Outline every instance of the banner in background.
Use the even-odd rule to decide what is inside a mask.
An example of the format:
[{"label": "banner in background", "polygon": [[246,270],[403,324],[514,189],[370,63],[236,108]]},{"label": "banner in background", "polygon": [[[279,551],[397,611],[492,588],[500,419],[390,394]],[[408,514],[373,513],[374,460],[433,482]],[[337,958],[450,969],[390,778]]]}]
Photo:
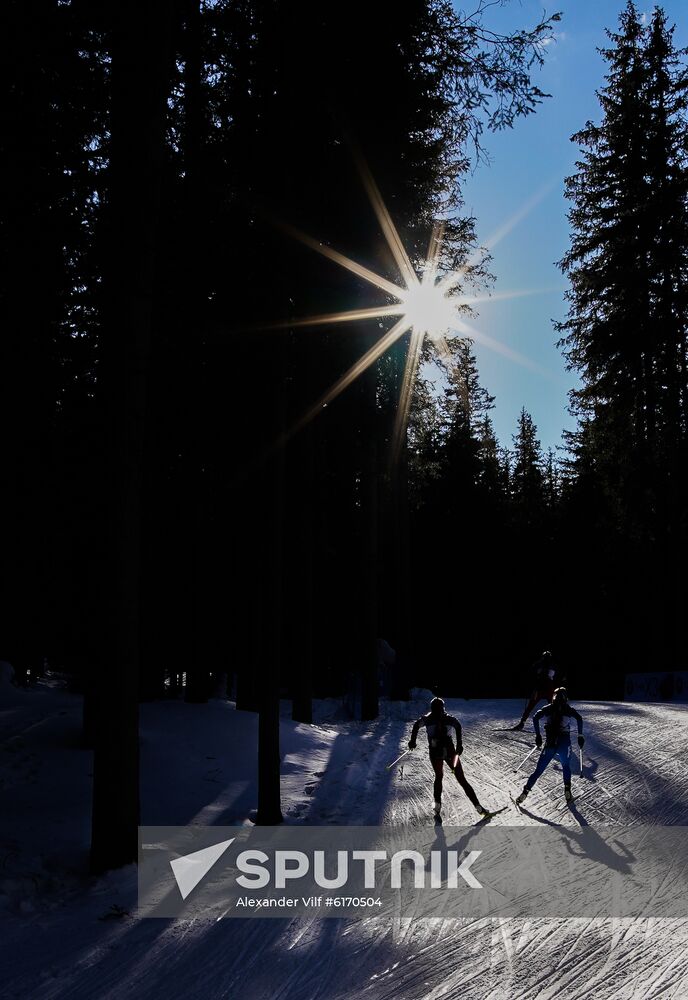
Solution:
[{"label": "banner in background", "polygon": [[650,673],[636,673],[626,674],[624,696],[626,701],[669,702],[688,703],[688,671],[669,671]]}]

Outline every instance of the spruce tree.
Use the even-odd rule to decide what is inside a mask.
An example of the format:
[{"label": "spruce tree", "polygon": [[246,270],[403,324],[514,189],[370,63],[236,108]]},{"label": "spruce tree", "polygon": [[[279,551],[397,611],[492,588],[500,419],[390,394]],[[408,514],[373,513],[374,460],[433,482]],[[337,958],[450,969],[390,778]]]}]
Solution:
[{"label": "spruce tree", "polygon": [[513,439],[514,444],[511,474],[511,493],[516,523],[524,527],[533,528],[538,527],[545,505],[545,479],[543,471],[543,457],[540,442],[537,436],[537,429],[530,414],[523,407],[518,420],[517,431]]},{"label": "spruce tree", "polygon": [[544,462],[544,493],[547,506],[551,512],[556,508],[560,490],[560,472],[554,449],[549,447],[546,454]]},{"label": "spruce tree", "polygon": [[446,360],[447,383],[440,406],[443,421],[442,454],[445,482],[451,483],[456,502],[464,509],[475,504],[477,489],[483,471],[481,457],[481,429],[485,419],[494,405],[494,399],[480,383],[477,363],[470,340],[463,338],[456,338],[448,341],[450,359]]},{"label": "spruce tree", "polygon": [[505,463],[503,452],[497,439],[492,421],[487,412],[478,425],[478,430],[480,469],[479,483],[485,498],[491,500],[496,507],[502,507],[508,493],[509,473],[508,463]]},{"label": "spruce tree", "polygon": [[583,150],[576,174],[566,180],[566,194],[570,201],[571,246],[560,265],[570,280],[568,317],[558,327],[566,357],[582,378],[582,386],[571,394],[574,412],[590,423],[590,432],[595,441],[601,484],[616,502],[621,516],[641,533],[655,530],[664,482],[670,471],[661,465],[668,459],[675,465],[685,437],[686,377],[685,265],[688,253],[686,145],[685,130],[686,76],[662,11],[657,9],[646,28],[631,1],[620,16],[620,32],[608,34],[613,46],[600,51],[609,66],[605,86],[598,94],[603,115],[599,126],[590,122],[571,138]]},{"label": "spruce tree", "polygon": [[[631,1],[620,15],[619,32],[608,32],[611,45],[600,52],[608,65],[605,85],[598,94],[602,113],[600,124],[589,123],[571,138],[582,148],[576,174],[566,181],[566,194],[570,201],[571,245],[560,265],[570,281],[568,317],[558,327],[568,363],[581,376],[582,386],[571,394],[574,413],[580,418],[579,432],[573,436],[574,464],[585,481],[585,490],[566,491],[568,496],[587,497],[590,523],[607,523],[620,544],[598,570],[612,579],[622,551],[633,570],[622,579],[634,620],[642,620],[651,650],[662,644],[670,656],[685,644],[685,626],[680,624],[683,595],[681,565],[686,544],[684,467],[687,455],[686,298],[688,291],[688,192],[685,51],[676,48],[663,11],[657,8],[646,25]],[[652,578],[660,583],[643,597],[643,581]]]}]

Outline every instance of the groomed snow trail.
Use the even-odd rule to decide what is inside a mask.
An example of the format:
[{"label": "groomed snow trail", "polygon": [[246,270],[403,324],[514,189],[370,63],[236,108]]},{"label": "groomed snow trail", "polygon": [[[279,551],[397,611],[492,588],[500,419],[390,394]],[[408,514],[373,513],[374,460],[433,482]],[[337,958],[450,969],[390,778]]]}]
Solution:
[{"label": "groomed snow trail", "polygon": [[[37,900],[35,913],[3,913],[0,979],[2,998],[105,1000],[162,998],[178,1000],[348,1000],[355,996],[377,1000],[560,1000],[639,1000],[688,998],[688,921],[599,919],[479,920],[392,918],[351,919],[228,919],[216,923],[103,918],[112,904],[134,906],[134,869],[42,906]],[[564,807],[560,768],[552,763],[520,811],[511,806],[490,821],[494,824],[688,824],[688,707],[575,702],[586,723],[583,778],[572,764],[579,796],[571,810]],[[317,727],[288,726],[283,763],[286,822],[316,824],[431,824],[432,776],[422,734],[417,751],[391,772],[384,767],[406,746],[412,720],[426,705],[395,703],[373,724],[322,721]],[[189,781],[205,782],[194,804],[185,792],[183,814],[172,815],[171,799],[144,805],[144,822],[238,822],[248,812],[250,776],[231,771],[229,760],[240,748],[223,749],[224,738],[207,722],[214,711],[226,724],[231,715],[224,706],[193,715],[202,722],[183,739]],[[517,777],[513,770],[532,745],[532,733],[498,733],[494,730],[519,718],[521,701],[448,701],[447,709],[464,723],[464,770],[485,806],[499,809],[520,787],[534,758]],[[476,814],[451,775],[445,776],[444,823],[459,826],[476,822]],[[161,779],[158,767],[171,733],[144,736],[144,792]],[[190,706],[178,706],[165,713],[150,709],[149,734],[174,715],[176,733]],[[244,742],[254,730],[247,713],[234,713]],[[206,771],[194,771],[189,751]],[[24,732],[22,746],[28,748],[30,732]]]}]

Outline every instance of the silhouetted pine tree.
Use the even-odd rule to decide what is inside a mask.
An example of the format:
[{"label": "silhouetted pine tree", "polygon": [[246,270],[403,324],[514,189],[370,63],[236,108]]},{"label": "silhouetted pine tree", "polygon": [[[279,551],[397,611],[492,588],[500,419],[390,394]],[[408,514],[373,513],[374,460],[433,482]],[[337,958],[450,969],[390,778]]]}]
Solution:
[{"label": "silhouetted pine tree", "polygon": [[554,511],[557,505],[560,493],[560,472],[555,451],[551,446],[547,450],[544,461],[544,493],[546,505],[549,511]]},{"label": "silhouetted pine tree", "polygon": [[494,649],[486,650],[482,632],[487,613],[484,593],[501,593],[503,575],[498,571],[505,558],[506,473],[489,415],[495,401],[480,382],[472,346],[469,340],[457,338],[448,341],[449,356],[443,359],[446,383],[441,393],[426,381],[420,381],[410,421],[413,579],[420,581],[414,601],[423,621],[467,620],[471,625],[461,629],[460,644],[455,641],[456,630],[448,634],[442,629],[423,629],[417,640],[417,655],[436,660],[436,670],[447,692],[465,693],[473,690],[472,670],[476,659],[491,658]]},{"label": "silhouetted pine tree", "polygon": [[84,413],[93,376],[92,333],[94,328],[96,176],[99,156],[97,139],[103,116],[104,71],[98,50],[98,25],[85,25],[80,9],[51,0],[33,4],[9,2],[0,11],[0,151],[4,177],[0,195],[0,486],[3,508],[0,542],[4,569],[0,586],[4,622],[0,655],[14,663],[18,676],[39,668],[44,656],[71,653],[89,627],[91,615],[74,616],[73,605],[84,609],[82,576],[71,555],[83,553],[76,528],[89,506],[81,483],[75,484],[85,451],[75,443],[77,421]]},{"label": "silhouetted pine tree", "polygon": [[576,174],[567,180],[566,196],[571,200],[571,247],[560,264],[571,283],[568,318],[558,327],[569,363],[582,377],[582,387],[572,393],[573,410],[585,424],[585,451],[593,457],[594,480],[607,497],[607,512],[614,530],[636,548],[638,578],[652,576],[667,582],[667,588],[648,596],[647,611],[652,646],[668,627],[674,645],[681,631],[678,621],[682,590],[678,561],[686,539],[684,468],[686,457],[686,312],[688,244],[688,172],[686,168],[686,71],[661,8],[656,9],[647,27],[631,1],[621,15],[619,33],[608,32],[612,45],[601,52],[609,66],[605,87],[598,93],[603,116],[599,126],[590,122],[572,138],[583,149]]},{"label": "silhouetted pine tree", "polygon": [[530,414],[523,407],[518,420],[517,431],[513,438],[513,452],[510,483],[512,504],[515,521],[518,526],[527,529],[537,528],[546,505],[544,464],[541,446],[537,434],[537,429]]},{"label": "silhouetted pine tree", "polygon": [[104,269],[107,311],[103,329],[97,390],[102,416],[102,477],[97,487],[105,537],[105,560],[99,581],[101,644],[96,696],[91,864],[95,873],[134,861],[138,850],[139,783],[138,718],[141,607],[140,596],[144,434],[148,375],[151,364],[153,289],[160,202],[166,100],[170,63],[171,5],[153,2],[143,9],[128,1],[113,10],[112,51],[111,141],[108,168],[108,253]]},{"label": "silhouetted pine tree", "polygon": [[[6,429],[0,473],[13,501],[7,561],[15,632],[8,645],[26,647],[51,618],[48,544],[52,517],[63,534],[56,549],[74,566],[61,641],[100,661],[93,707],[96,744],[92,860],[96,871],[133,858],[138,803],[137,695],[158,696],[165,676],[188,671],[192,697],[204,699],[209,660],[220,648],[250,690],[245,705],[260,709],[260,820],[280,819],[278,716],[283,651],[298,671],[298,650],[317,647],[318,684],[341,683],[345,665],[365,663],[367,715],[376,712],[375,661],[379,595],[394,574],[404,586],[404,554],[382,571],[378,496],[401,379],[405,343],[286,449],[274,448],[282,433],[383,331],[374,324],[323,333],[256,330],[258,325],[370,302],[371,288],[285,240],[271,224],[284,219],[399,279],[353,166],[352,148],[362,149],[414,260],[422,259],[435,215],[447,214],[445,268],[465,264],[474,240],[472,220],[462,217],[460,181],[484,128],[502,128],[534,110],[544,95],[530,79],[552,22],[506,36],[489,32],[484,0],[467,17],[442,0],[337,5],[239,0],[110,5],[105,11],[82,0],[44,0],[32,6],[11,1],[0,16],[9,109],[0,140],[10,175],[2,206],[3,270],[2,414]],[[454,407],[455,478],[470,483],[460,503],[470,503],[492,444],[470,395]],[[54,445],[63,488],[60,506],[47,515],[42,488]],[[397,535],[404,535],[404,466],[394,482]],[[464,531],[453,551],[467,568],[478,547]],[[301,717],[308,717],[310,685],[299,688]],[[299,625],[285,645],[284,609]],[[310,548],[298,573],[292,569],[307,538]],[[141,656],[151,665],[138,689]]]}]

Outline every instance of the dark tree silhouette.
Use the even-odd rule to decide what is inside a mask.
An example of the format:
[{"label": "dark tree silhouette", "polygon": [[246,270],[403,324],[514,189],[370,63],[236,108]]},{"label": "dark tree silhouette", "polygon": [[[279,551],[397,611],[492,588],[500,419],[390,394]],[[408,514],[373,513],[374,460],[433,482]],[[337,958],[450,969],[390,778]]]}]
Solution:
[{"label": "dark tree silhouette", "polygon": [[[292,224],[398,282],[399,275],[362,183],[360,161],[370,168],[414,263],[423,259],[437,214],[447,218],[442,270],[463,268],[465,286],[487,279],[485,259],[473,264],[474,223],[462,210],[461,179],[481,152],[483,129],[509,127],[545,97],[531,79],[555,17],[508,36],[489,31],[489,2],[464,15],[444,0],[338,5],[280,0],[182,0],[101,7],[78,0],[43,0],[35,6],[9,2],[0,14],[7,101],[0,140],[10,175],[0,210],[3,237],[1,386],[3,495],[12,498],[4,530],[8,619],[0,651],[19,666],[39,665],[45,652],[85,690],[85,743],[95,745],[92,866],[97,872],[135,857],[138,807],[137,700],[179,695],[202,703],[222,670],[236,679],[237,707],[260,711],[258,821],[280,821],[279,698],[291,695],[295,719],[312,719],[311,697],[356,688],[365,718],[378,714],[377,638],[385,635],[407,664],[419,642],[415,574],[436,571],[424,555],[441,522],[457,535],[450,554],[462,564],[461,598],[471,613],[474,589],[486,586],[491,557],[478,561],[479,540],[506,510],[506,472],[468,346],[450,348],[460,369],[441,406],[420,378],[408,440],[394,438],[409,336],[297,433],[289,432],[311,406],[386,330],[376,322],[301,330],[293,322],[304,316],[384,302],[385,296],[285,235],[280,223]],[[430,589],[419,605],[431,612]],[[44,500],[49,473],[52,504]]]},{"label": "dark tree silhouette", "polygon": [[102,495],[106,549],[102,595],[101,667],[97,679],[91,865],[96,872],[134,861],[138,852],[137,831],[139,810],[138,695],[140,608],[142,466],[147,378],[150,363],[153,272],[156,248],[167,85],[170,63],[170,5],[122,3],[112,12],[111,137],[108,170],[109,251],[105,271],[107,295],[98,384],[104,431]]},{"label": "dark tree silhouette", "polygon": [[[657,8],[646,27],[630,1],[620,16],[619,32],[609,34],[611,46],[601,52],[608,65],[606,84],[599,94],[602,116],[600,124],[589,123],[572,138],[583,150],[576,174],[567,180],[567,196],[571,202],[571,248],[560,264],[571,282],[568,318],[559,326],[566,357],[582,378],[582,386],[571,394],[573,409],[582,421],[573,443],[584,481],[600,493],[590,519],[603,516],[626,556],[633,552],[630,576],[621,584],[643,632],[631,642],[647,654],[677,655],[683,644],[680,607],[683,592],[679,569],[686,540],[684,474],[686,454],[686,260],[688,256],[686,141],[686,72],[661,9]],[[662,582],[648,589],[649,578]]]}]

